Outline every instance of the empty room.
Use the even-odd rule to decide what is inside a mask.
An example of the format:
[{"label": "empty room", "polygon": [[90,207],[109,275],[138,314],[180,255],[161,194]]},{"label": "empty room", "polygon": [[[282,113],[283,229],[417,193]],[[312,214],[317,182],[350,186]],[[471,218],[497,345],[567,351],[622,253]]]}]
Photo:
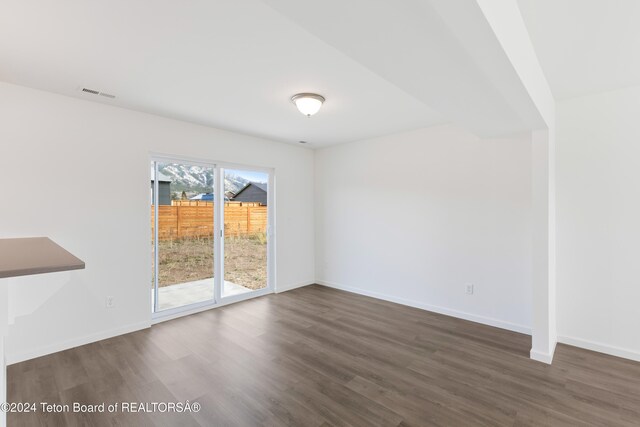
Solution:
[{"label": "empty room", "polygon": [[310,2],[305,0],[169,1],[3,0],[0,11],[0,426],[21,426],[640,426],[640,2],[633,0],[354,0]]}]

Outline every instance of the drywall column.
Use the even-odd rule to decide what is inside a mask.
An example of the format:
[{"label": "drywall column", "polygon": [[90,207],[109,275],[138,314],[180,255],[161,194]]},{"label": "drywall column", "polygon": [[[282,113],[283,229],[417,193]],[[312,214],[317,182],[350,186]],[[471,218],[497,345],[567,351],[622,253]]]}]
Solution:
[{"label": "drywall column", "polygon": [[[537,110],[545,123],[544,130],[536,130],[532,132],[532,167],[533,243],[533,314],[531,358],[546,363],[551,363],[556,343],[555,260],[555,101],[538,61],[516,0],[476,0],[486,19],[503,48]],[[541,126],[533,126],[532,129],[541,129]]]},{"label": "drywall column", "polygon": [[533,318],[531,359],[551,364],[557,340],[556,329],[555,292],[555,217],[555,129],[532,131],[532,168],[533,244]]}]

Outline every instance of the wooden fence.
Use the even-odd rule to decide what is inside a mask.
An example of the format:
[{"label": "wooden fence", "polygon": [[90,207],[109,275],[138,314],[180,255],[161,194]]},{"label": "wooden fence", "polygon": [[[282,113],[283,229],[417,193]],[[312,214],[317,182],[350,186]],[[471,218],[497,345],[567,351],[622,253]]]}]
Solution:
[{"label": "wooden fence", "polygon": [[[212,202],[198,201],[173,201],[171,206],[158,205],[158,240],[166,240],[193,237],[213,237],[214,206]],[[225,202],[224,211],[224,228],[226,237],[251,235],[266,232],[267,226],[267,206],[249,202]],[[154,207],[151,206],[151,220],[152,234],[154,230]]]}]

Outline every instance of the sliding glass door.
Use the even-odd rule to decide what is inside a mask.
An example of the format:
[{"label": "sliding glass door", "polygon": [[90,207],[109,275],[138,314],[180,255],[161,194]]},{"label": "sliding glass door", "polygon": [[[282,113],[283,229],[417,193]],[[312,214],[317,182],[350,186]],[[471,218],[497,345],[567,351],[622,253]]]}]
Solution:
[{"label": "sliding glass door", "polygon": [[151,234],[152,276],[151,291],[152,305],[154,313],[179,311],[189,308],[260,295],[270,290],[269,267],[271,210],[269,189],[270,175],[267,171],[228,167],[224,168],[218,165],[185,161],[159,159],[151,162]]},{"label": "sliding glass door", "polygon": [[153,297],[154,311],[160,311],[214,300],[214,167],[184,163],[164,162],[153,162],[152,167],[152,188],[153,202],[152,225],[154,248]]},{"label": "sliding glass door", "polygon": [[260,290],[267,288],[268,210],[269,191],[268,187],[269,175],[259,171],[236,169],[223,169],[224,183],[224,190],[228,198],[223,211],[224,231],[223,249],[224,253],[224,285],[222,291],[224,297]]}]

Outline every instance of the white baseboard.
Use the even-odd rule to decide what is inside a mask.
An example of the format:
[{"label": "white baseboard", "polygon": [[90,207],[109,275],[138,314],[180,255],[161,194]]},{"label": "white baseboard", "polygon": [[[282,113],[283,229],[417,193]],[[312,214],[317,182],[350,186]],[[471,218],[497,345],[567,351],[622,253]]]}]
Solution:
[{"label": "white baseboard", "polygon": [[311,285],[316,284],[315,280],[311,281],[308,281],[300,282],[296,284],[277,286],[276,289],[275,293],[280,293],[295,289],[302,287]]},{"label": "white baseboard", "polygon": [[640,351],[636,351],[606,344],[583,339],[564,336],[559,336],[557,340],[561,343],[589,350],[614,356],[632,360],[640,362]]},{"label": "white baseboard", "polygon": [[553,343],[553,347],[549,353],[543,352],[538,351],[533,349],[530,350],[530,358],[537,361],[548,364],[552,364],[553,358],[555,353],[556,345],[558,343]]},{"label": "white baseboard", "polygon": [[140,330],[148,328],[152,325],[149,321],[145,321],[93,334],[41,347],[27,352],[13,354],[9,353],[5,356],[7,365],[13,364],[43,356],[87,344]]},{"label": "white baseboard", "polygon": [[325,286],[354,293],[379,299],[429,311],[462,319],[491,326],[516,332],[531,335],[531,328],[526,326],[488,317],[473,314],[443,307],[422,303],[407,299],[370,291],[358,288],[321,280],[317,280],[315,283]]}]

